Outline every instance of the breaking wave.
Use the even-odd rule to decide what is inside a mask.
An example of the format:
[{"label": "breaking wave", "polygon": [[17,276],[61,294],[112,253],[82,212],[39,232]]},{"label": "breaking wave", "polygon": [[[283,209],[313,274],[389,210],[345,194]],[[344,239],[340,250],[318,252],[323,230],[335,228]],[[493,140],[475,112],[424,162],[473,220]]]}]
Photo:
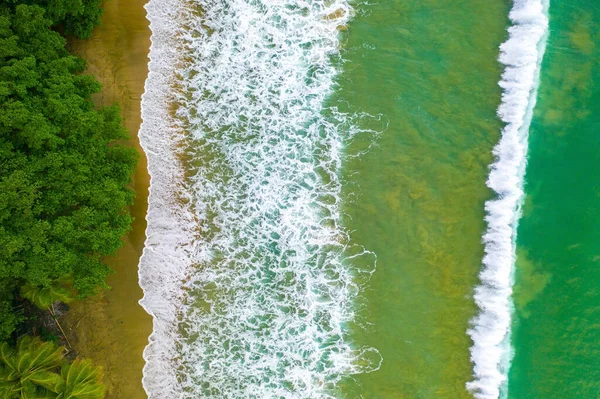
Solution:
[{"label": "breaking wave", "polygon": [[200,1],[152,0],[146,5],[152,33],[149,73],[142,105],[141,142],[148,156],[151,179],[146,246],[140,264],[140,282],[145,294],[141,303],[154,319],[154,329],[145,352],[144,386],[150,398],[332,398],[340,396],[340,382],[349,375],[377,370],[382,359],[376,349],[355,347],[348,339],[348,325],[355,322],[360,289],[374,271],[374,254],[352,245],[341,222],[340,173],[345,144],[359,131],[355,116],[344,114],[327,104],[340,60],[339,30],[349,21],[353,11],[345,0],[204,0]]},{"label": "breaking wave", "polygon": [[474,380],[467,383],[467,387],[477,399],[496,399],[507,394],[506,381],[512,355],[510,341],[513,277],[515,258],[516,231],[524,195],[523,191],[529,128],[536,101],[540,70],[548,33],[548,2],[544,0],[515,0],[509,16],[513,25],[508,29],[509,39],[500,46],[500,62],[506,66],[500,85],[504,90],[498,114],[502,121],[506,123],[500,140],[493,152],[496,158],[492,166],[487,184],[498,196],[485,205],[487,230],[483,237],[485,252],[479,285],[475,290],[475,300],[481,312],[472,320],[472,326],[467,332],[472,337],[471,358],[474,365]]}]

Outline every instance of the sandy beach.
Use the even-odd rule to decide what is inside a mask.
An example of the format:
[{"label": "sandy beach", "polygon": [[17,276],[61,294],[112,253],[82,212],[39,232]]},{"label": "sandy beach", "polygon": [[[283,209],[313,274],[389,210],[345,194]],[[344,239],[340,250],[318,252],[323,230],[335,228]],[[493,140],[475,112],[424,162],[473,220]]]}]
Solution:
[{"label": "sandy beach", "polygon": [[85,40],[69,39],[69,49],[88,61],[88,73],[93,74],[103,85],[102,92],[94,98],[98,105],[108,105],[116,102],[121,106],[125,125],[131,134],[130,144],[139,150],[140,156],[134,180],[137,197],[131,211],[135,219],[130,232],[124,239],[124,245],[114,257],[105,260],[115,272],[107,279],[111,288],[97,296],[74,304],[63,322],[72,344],[79,356],[89,358],[104,368],[107,397],[113,399],[121,398],[134,399],[147,397],[141,383],[144,362],[142,353],[152,329],[152,319],[138,303],[143,294],[138,284],[138,261],[143,249],[145,237],[147,201],[149,180],[144,153],[139,145],[137,134],[141,122],[140,109],[141,98],[147,73],[147,56],[150,43],[150,34],[144,8],[145,0],[111,0],[106,2],[101,26],[97,27],[91,39]]}]

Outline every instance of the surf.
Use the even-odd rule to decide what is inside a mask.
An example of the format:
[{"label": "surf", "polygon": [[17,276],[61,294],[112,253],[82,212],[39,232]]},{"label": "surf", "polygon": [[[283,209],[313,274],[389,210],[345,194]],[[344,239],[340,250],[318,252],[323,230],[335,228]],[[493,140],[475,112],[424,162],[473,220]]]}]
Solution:
[{"label": "surf", "polygon": [[500,140],[493,151],[496,161],[491,165],[487,186],[496,192],[496,197],[485,203],[487,229],[483,236],[484,249],[483,266],[479,276],[480,284],[475,288],[474,299],[480,310],[467,333],[472,338],[471,357],[473,365],[473,380],[467,383],[466,388],[478,399],[496,399],[507,395],[506,383],[512,355],[510,337],[513,306],[511,301],[516,250],[516,236],[524,195],[524,182],[527,159],[528,133],[536,101],[540,72],[548,34],[548,12],[549,2],[545,0],[515,0],[509,15],[511,25],[508,29],[508,40],[501,45],[499,60],[505,67],[500,84],[503,90],[502,99],[497,114],[505,124]]},{"label": "surf", "polygon": [[352,117],[327,104],[341,60],[339,34],[352,16],[352,8],[344,1],[206,1],[151,0],[147,6],[152,32],[149,75],[142,103],[143,122],[139,137],[148,156],[151,179],[146,247],[140,262],[140,283],[145,292],[141,304],[154,318],[154,329],[145,353],[144,384],[150,398],[181,397],[226,398],[337,398],[340,384],[349,375],[376,370],[381,362],[375,349],[352,345],[347,326],[356,320],[356,305],[364,282],[374,270],[374,260],[357,262],[357,258],[374,259],[373,253],[351,244],[342,222],[340,173],[346,143],[359,131]]}]

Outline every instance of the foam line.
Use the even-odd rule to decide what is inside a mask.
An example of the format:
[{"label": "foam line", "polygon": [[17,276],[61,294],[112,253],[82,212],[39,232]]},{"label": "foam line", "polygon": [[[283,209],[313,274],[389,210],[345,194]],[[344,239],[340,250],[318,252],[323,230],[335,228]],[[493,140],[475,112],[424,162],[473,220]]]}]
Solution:
[{"label": "foam line", "polygon": [[169,110],[175,99],[173,91],[177,84],[176,70],[180,57],[178,39],[180,32],[180,25],[166,21],[177,21],[185,12],[179,0],[153,0],[146,3],[147,17],[150,21],[151,41],[149,71],[142,100],[142,122],[139,133],[140,142],[148,159],[148,171],[151,176],[145,245],[139,267],[139,282],[145,294],[140,303],[153,318],[153,331],[144,352],[145,361],[143,385],[150,398],[182,398],[182,388],[176,373],[180,356],[177,347],[177,329],[183,294],[180,283],[186,278],[188,268],[192,262],[190,252],[193,223],[193,215],[182,199],[182,167],[177,157],[178,150],[181,140],[181,131],[177,127]]},{"label": "foam line", "polygon": [[492,165],[487,185],[496,192],[496,198],[485,202],[487,229],[483,237],[485,252],[480,279],[480,285],[476,287],[474,298],[481,312],[471,321],[471,328],[467,331],[473,341],[471,352],[474,380],[467,383],[467,389],[478,399],[496,399],[507,396],[507,376],[512,356],[510,337],[512,313],[512,292],[516,244],[516,232],[524,195],[523,189],[528,143],[528,132],[536,101],[540,70],[548,34],[548,10],[549,4],[547,0],[515,0],[509,16],[512,23],[508,30],[508,40],[501,45],[499,61],[506,66],[500,84],[504,91],[498,113],[502,121],[506,123],[499,142],[494,149],[495,161]]}]

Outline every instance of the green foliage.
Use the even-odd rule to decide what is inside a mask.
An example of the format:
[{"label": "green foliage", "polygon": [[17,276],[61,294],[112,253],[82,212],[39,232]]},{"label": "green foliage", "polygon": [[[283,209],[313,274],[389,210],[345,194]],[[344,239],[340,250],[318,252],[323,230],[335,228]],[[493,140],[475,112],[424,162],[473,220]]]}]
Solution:
[{"label": "green foliage", "polygon": [[64,21],[66,32],[74,35],[80,38],[89,38],[95,26],[99,25],[101,16],[103,12],[102,6],[102,0],[82,0],[82,11],[78,14],[71,13],[67,14]]},{"label": "green foliage", "polygon": [[[65,39],[49,28],[53,22],[44,16],[44,10],[38,6],[18,5],[13,9],[0,5],[0,278],[21,281],[31,287],[52,287],[53,281],[72,275],[74,289],[87,296],[103,285],[109,270],[101,261],[101,257],[112,254],[121,246],[121,238],[129,229],[132,217],[124,210],[132,203],[134,194],[128,187],[136,160],[136,151],[118,143],[127,137],[117,106],[95,110],[90,95],[99,92],[100,86],[91,76],[79,75],[85,68],[85,62],[65,51]],[[57,9],[68,4],[69,0],[53,2]]]},{"label": "green foliage", "polygon": [[48,286],[36,286],[30,283],[27,283],[21,287],[20,292],[23,297],[27,299],[39,308],[45,310],[51,307],[54,302],[69,303],[76,299],[76,294],[71,285],[71,281],[70,277],[64,277],[54,281]]},{"label": "green foliage", "polygon": [[25,320],[25,318],[22,312],[16,305],[14,295],[16,289],[14,281],[0,280],[0,341],[8,339],[19,323]]},{"label": "green foliage", "polygon": [[61,375],[65,385],[57,399],[99,399],[104,398],[105,388],[101,381],[102,377],[102,373],[100,368],[92,364],[90,360],[85,359],[83,360],[76,360],[72,363],[63,365]]},{"label": "green foliage", "polygon": [[45,398],[60,399],[100,399],[104,397],[105,389],[101,382],[102,375],[101,368],[95,366],[88,360],[76,360],[72,363],[68,363],[63,357],[64,349],[49,342],[44,342],[36,338],[25,336],[18,340],[16,349],[11,348],[7,343],[0,344],[0,398],[5,399]]},{"label": "green foliage", "polygon": [[[85,61],[69,54],[65,47],[66,41],[53,27],[62,26],[65,33],[87,38],[100,22],[102,0],[2,0],[0,4],[0,341],[7,340],[24,317],[16,307],[15,293],[20,289],[20,294],[42,309],[48,309],[54,301],[71,302],[77,293],[86,297],[105,285],[105,280],[110,270],[101,261],[102,257],[114,254],[121,244],[121,238],[128,230],[132,220],[126,208],[133,202],[134,191],[128,188],[137,158],[136,151],[121,144],[128,137],[121,124],[120,111],[116,106],[95,109],[91,95],[100,91],[100,85],[92,76],[82,75],[86,67]],[[51,344],[23,337],[14,351],[5,343],[0,343],[0,398],[103,398],[103,388],[99,385],[100,371],[84,361],[63,367],[65,375],[79,374],[74,382],[66,383],[58,369],[62,363],[55,360],[62,351]]]},{"label": "green foliage", "polygon": [[24,336],[18,340],[16,351],[6,343],[0,344],[0,397],[8,399],[17,398],[33,398],[48,397],[52,393],[59,393],[64,385],[61,376],[53,372],[62,364],[64,350],[51,343],[41,341],[28,336]]},{"label": "green foliage", "polygon": [[13,307],[11,302],[7,301],[2,301],[0,304],[0,340],[4,340],[8,339],[17,326],[23,319],[21,315],[13,311]]},{"label": "green foliage", "polygon": [[52,21],[52,25],[63,25],[66,33],[75,35],[80,38],[89,38],[95,26],[100,25],[100,18],[103,12],[102,5],[102,0],[7,0],[7,2],[16,6],[20,4],[31,5],[37,5],[45,9],[45,17]]},{"label": "green foliage", "polygon": [[54,331],[49,329],[44,326],[40,326],[39,331],[39,337],[44,341],[48,341],[53,343],[56,344],[58,343],[59,335]]}]

